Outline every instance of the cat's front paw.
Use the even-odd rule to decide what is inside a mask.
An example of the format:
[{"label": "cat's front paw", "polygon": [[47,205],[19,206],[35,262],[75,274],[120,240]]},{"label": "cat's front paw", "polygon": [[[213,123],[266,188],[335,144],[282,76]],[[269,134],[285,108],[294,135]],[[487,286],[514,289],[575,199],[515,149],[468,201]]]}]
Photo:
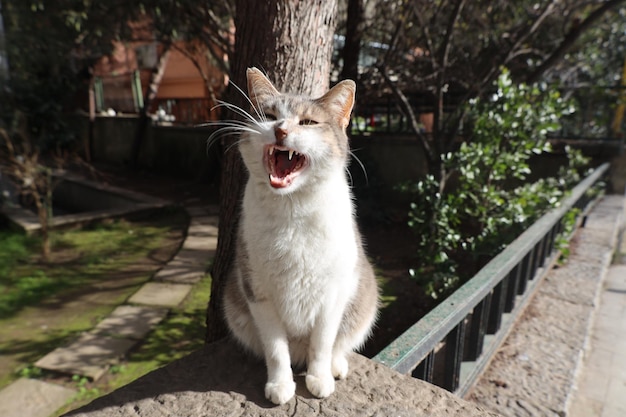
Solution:
[{"label": "cat's front paw", "polygon": [[344,355],[334,355],[332,362],[332,373],[335,378],[339,379],[343,379],[347,376],[349,368],[348,361]]},{"label": "cat's front paw", "polygon": [[327,397],[333,393],[335,389],[335,381],[332,375],[329,373],[328,375],[324,375],[318,376],[310,374],[306,374],[306,384],[307,388],[311,394],[318,398],[323,398]]},{"label": "cat's front paw", "polygon": [[268,400],[277,405],[282,405],[289,401],[294,395],[296,386],[294,381],[284,381],[282,382],[267,382],[265,386],[265,395]]}]

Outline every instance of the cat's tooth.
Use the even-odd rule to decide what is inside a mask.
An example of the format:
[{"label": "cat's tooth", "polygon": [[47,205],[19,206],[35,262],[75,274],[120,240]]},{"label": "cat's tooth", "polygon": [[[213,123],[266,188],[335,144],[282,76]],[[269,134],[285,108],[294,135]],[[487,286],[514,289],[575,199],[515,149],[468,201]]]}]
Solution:
[{"label": "cat's tooth", "polygon": [[292,160],[294,152],[293,150],[289,150],[289,160]]}]

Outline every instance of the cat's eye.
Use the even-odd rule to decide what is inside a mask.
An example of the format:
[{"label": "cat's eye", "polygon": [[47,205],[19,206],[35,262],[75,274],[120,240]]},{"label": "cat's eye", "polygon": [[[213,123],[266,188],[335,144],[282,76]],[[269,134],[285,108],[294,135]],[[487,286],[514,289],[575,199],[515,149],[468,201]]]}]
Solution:
[{"label": "cat's eye", "polygon": [[300,125],[310,126],[311,125],[315,125],[319,123],[315,120],[311,119],[301,119],[299,122]]},{"label": "cat's eye", "polygon": [[265,110],[267,111],[264,111],[265,120],[268,121],[276,121],[277,119],[277,117],[273,112],[269,111]]}]

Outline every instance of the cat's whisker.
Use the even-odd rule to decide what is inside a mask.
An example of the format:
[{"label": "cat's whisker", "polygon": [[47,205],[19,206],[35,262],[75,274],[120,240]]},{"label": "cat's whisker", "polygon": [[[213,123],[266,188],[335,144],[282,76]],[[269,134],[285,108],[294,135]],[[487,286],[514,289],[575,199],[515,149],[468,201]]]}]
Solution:
[{"label": "cat's whisker", "polygon": [[[238,106],[227,102],[219,101],[217,105],[212,108],[212,109],[224,107],[236,114],[240,115],[240,116],[249,121],[260,127],[261,127],[260,122],[253,117],[250,113]],[[256,113],[258,113],[255,108]]]},{"label": "cat's whisker", "polygon": [[222,107],[226,108],[236,114],[237,114],[247,121],[255,124],[259,124],[259,122],[251,115],[246,111],[238,106],[235,105],[231,103],[223,102],[219,104],[215,107]]},{"label": "cat's whisker", "polygon": [[[238,139],[236,140],[228,143],[228,145],[224,151],[224,153],[226,153],[230,151],[233,147],[237,147],[243,140],[242,139]],[[215,139],[208,141],[207,148],[207,153],[216,141],[217,143],[217,138],[213,138]],[[239,135],[234,133],[226,133],[228,134],[224,134],[224,136],[234,136],[239,137]]]},{"label": "cat's whisker", "polygon": [[256,126],[251,126],[245,123],[237,121],[225,121],[219,124],[215,125],[221,127],[215,131],[211,136],[221,133],[225,131],[230,131],[242,133],[245,132],[253,134],[261,134],[262,132],[257,129]]},{"label": "cat's whisker", "polygon": [[354,182],[353,177],[348,167],[346,167],[345,170],[347,175],[349,179],[349,183],[350,187],[352,187],[354,186]]},{"label": "cat's whisker", "polygon": [[258,132],[263,129],[258,129],[256,128],[260,126],[253,126],[243,121],[235,120],[228,120],[224,121],[220,121],[219,123],[214,123],[210,125],[213,126],[228,127],[244,129],[249,129]]},{"label": "cat's whisker", "polygon": [[209,153],[213,146],[217,141],[217,138],[212,135],[207,139],[206,149],[205,151],[206,155],[209,155]]},{"label": "cat's whisker", "polygon": [[253,109],[260,120],[265,122],[266,118],[261,109],[257,108],[247,94],[238,86],[233,82],[231,80],[230,83],[248,102]]},{"label": "cat's whisker", "polygon": [[238,145],[244,140],[241,139],[237,140],[232,143],[225,149],[224,153],[228,153],[231,149],[238,146]]},{"label": "cat's whisker", "polygon": [[[349,150],[349,154],[358,164],[360,166],[363,173],[366,181],[366,185],[369,185],[369,181],[365,166],[362,162],[356,155],[352,150]],[[352,183],[352,177],[350,174],[351,181]]]},{"label": "cat's whisker", "polygon": [[220,121],[208,122],[196,127],[221,127],[219,128],[228,127],[232,127],[236,128],[241,127],[242,129],[246,128],[253,129],[253,127],[247,123],[243,121],[235,120],[223,120],[225,121]]},{"label": "cat's whisker", "polygon": [[[240,135],[238,131],[227,132],[222,130],[219,130],[210,135],[208,139],[207,140],[207,146],[206,151],[207,155],[213,146],[217,143],[218,143],[220,138],[231,136],[235,136],[239,137]],[[238,140],[237,143],[239,142]]]},{"label": "cat's whisker", "polygon": [[[207,155],[212,145],[216,142],[221,138],[231,136],[241,137],[241,133],[246,132],[250,134],[255,134],[257,135],[261,133],[252,127],[251,127],[243,122],[237,121],[226,121],[222,122],[212,124],[214,125],[221,125],[222,127],[218,129],[211,134],[207,140]],[[237,144],[241,142],[241,140],[236,140],[233,144],[229,145],[229,148],[225,151],[228,151],[232,146]]]}]

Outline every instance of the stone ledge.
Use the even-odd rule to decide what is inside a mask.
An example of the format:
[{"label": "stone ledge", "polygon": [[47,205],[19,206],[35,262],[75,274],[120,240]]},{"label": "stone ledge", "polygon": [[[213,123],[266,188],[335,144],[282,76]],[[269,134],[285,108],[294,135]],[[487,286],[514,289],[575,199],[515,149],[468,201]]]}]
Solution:
[{"label": "stone ledge", "polygon": [[261,361],[245,354],[232,341],[224,340],[210,345],[162,368],[154,371],[118,390],[66,415],[76,417],[119,417],[143,415],[154,417],[167,416],[335,416],[429,416],[434,417],[453,416],[464,417],[497,415],[439,388],[409,376],[403,375],[357,354],[350,357],[351,371],[346,380],[338,381],[336,392],[328,398],[322,400],[314,398],[307,392],[302,375],[296,377],[297,390],[296,397],[283,406],[274,406],[264,398],[265,366]]}]

